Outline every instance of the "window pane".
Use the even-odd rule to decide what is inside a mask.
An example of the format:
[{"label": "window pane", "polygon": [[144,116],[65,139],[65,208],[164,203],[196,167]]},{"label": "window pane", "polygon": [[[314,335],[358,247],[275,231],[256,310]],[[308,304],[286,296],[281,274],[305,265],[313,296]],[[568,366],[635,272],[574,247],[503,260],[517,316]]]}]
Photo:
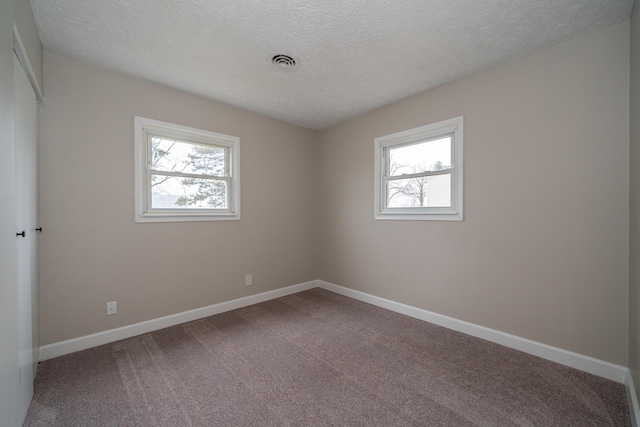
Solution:
[{"label": "window pane", "polygon": [[204,174],[214,176],[225,176],[226,169],[224,148],[195,144],[191,144],[158,137],[151,137],[152,143],[152,169],[160,171],[180,172],[192,174]]},{"label": "window pane", "polygon": [[188,178],[158,175],[151,175],[152,203],[152,209],[225,209],[228,207],[227,202],[227,184],[226,180]]},{"label": "window pane", "polygon": [[430,171],[435,171],[449,169],[451,166],[451,136],[425,142],[396,148],[389,148],[389,167],[388,176],[397,176],[405,174],[412,174]]},{"label": "window pane", "polygon": [[419,177],[407,179],[403,179],[391,180],[387,182],[387,207],[391,208],[412,207],[451,207],[451,174],[443,174],[424,177]]}]

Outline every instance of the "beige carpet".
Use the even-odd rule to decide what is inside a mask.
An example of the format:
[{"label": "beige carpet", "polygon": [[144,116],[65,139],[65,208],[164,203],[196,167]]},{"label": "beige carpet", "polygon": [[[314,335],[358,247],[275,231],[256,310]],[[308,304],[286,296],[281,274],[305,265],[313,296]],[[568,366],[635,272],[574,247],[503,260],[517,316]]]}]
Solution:
[{"label": "beige carpet", "polygon": [[328,292],[316,289],[50,360],[39,364],[34,397],[24,426],[408,426],[631,426],[623,385]]}]

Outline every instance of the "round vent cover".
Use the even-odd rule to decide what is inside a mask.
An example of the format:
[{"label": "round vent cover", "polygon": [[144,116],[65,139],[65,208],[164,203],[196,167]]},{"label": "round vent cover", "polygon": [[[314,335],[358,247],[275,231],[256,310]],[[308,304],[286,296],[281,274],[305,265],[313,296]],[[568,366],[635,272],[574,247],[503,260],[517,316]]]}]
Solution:
[{"label": "round vent cover", "polygon": [[272,57],[271,62],[272,66],[276,69],[282,71],[293,71],[298,68],[299,63],[296,58],[285,54],[277,54]]}]

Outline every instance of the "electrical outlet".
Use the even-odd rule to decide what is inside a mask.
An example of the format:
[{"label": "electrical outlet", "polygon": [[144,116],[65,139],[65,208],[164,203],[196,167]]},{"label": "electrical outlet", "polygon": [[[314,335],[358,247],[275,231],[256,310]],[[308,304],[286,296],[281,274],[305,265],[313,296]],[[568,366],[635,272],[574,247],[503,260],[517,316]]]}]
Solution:
[{"label": "electrical outlet", "polygon": [[117,314],[117,301],[112,301],[107,303],[107,315],[110,315]]},{"label": "electrical outlet", "polygon": [[252,285],[252,276],[253,275],[249,274],[245,276],[245,285],[247,286]]}]

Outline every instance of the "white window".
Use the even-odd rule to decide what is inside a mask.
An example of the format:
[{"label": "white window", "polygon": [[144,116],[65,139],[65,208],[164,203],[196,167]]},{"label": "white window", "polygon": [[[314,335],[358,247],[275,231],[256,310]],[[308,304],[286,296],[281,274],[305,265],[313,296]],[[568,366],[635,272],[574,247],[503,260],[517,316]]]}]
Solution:
[{"label": "white window", "polygon": [[136,222],[208,221],[213,220],[240,220],[240,139],[236,137],[187,127],[135,116],[135,158]]},{"label": "white window", "polygon": [[440,220],[461,221],[463,217],[463,117],[452,119],[377,138],[375,138],[375,219],[422,220]]}]

